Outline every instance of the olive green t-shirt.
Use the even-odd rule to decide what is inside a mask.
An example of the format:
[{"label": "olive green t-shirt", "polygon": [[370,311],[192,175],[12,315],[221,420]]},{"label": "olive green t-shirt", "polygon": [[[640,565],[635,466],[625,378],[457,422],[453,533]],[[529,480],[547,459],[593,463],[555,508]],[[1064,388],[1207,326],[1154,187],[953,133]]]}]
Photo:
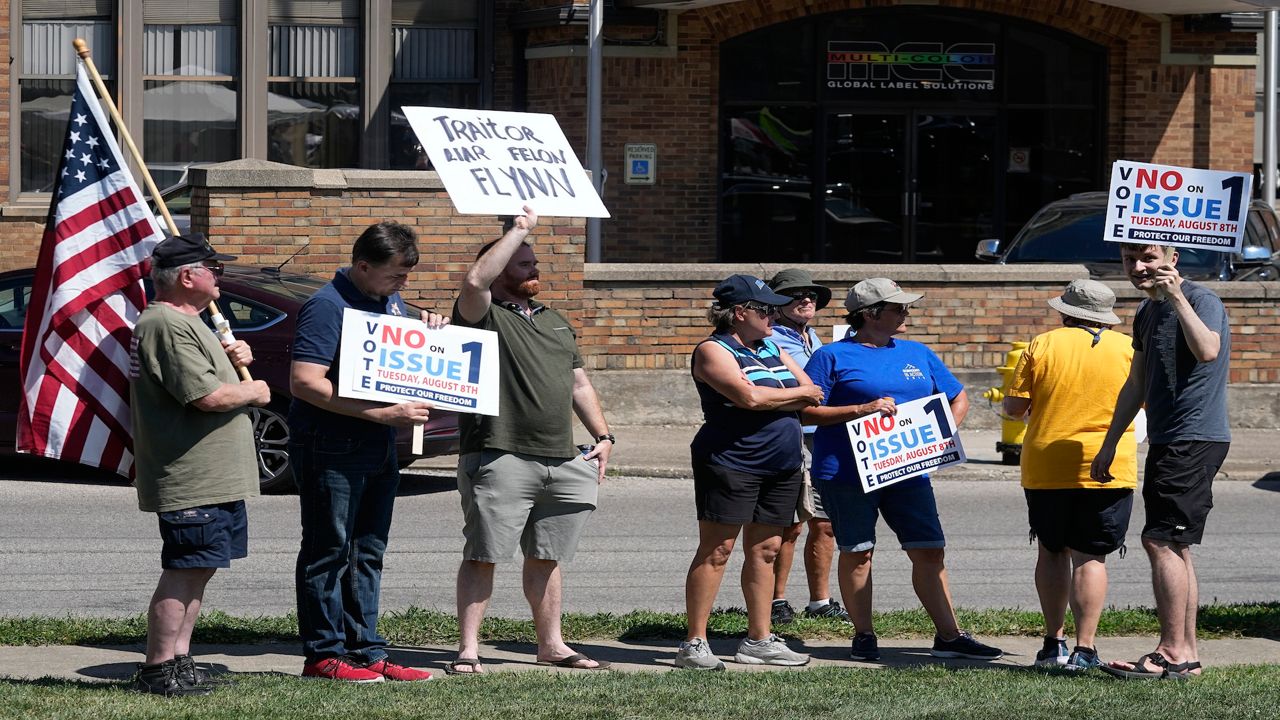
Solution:
[{"label": "olive green t-shirt", "polygon": [[453,316],[459,324],[497,332],[499,339],[499,416],[463,414],[459,416],[461,453],[490,449],[560,458],[572,458],[576,453],[572,433],[573,414],[572,395],[575,369],[583,366],[573,331],[565,316],[543,305],[531,303],[535,310],[532,316],[526,316],[519,310],[495,301],[477,323],[463,321],[455,303]]},{"label": "olive green t-shirt", "polygon": [[233,501],[258,494],[258,471],[252,427],[246,408],[225,412],[204,412],[189,404],[228,383],[239,383],[237,372],[212,331],[198,318],[157,302],[146,306],[135,328],[131,349],[131,403],[137,495],[141,511],[164,512]]}]

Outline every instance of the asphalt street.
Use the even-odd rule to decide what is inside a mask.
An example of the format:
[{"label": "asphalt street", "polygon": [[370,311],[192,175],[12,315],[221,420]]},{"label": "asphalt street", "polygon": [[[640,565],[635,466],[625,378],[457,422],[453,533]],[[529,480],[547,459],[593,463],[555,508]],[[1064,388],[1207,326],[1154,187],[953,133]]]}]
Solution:
[{"label": "asphalt street", "polygon": [[[154,515],[138,512],[133,490],[125,482],[85,473],[46,472],[25,462],[8,462],[0,470],[0,615],[130,615],[142,613],[157,577],[159,548]],[[691,480],[629,476],[608,479],[575,561],[566,567],[566,612],[682,611],[684,576],[696,542]],[[973,608],[1037,608],[1032,579],[1035,550],[1028,542],[1022,491],[1016,482],[974,480],[943,472],[936,480],[940,511],[948,536],[948,563],[956,605]],[[383,582],[383,610],[392,611],[414,606],[452,612],[454,578],[461,547],[461,513],[451,473],[418,468],[405,476],[395,516]],[[1274,549],[1280,545],[1280,480],[1274,475],[1215,483],[1215,505],[1206,539],[1196,556],[1203,603],[1275,600],[1280,592],[1280,563]],[[293,570],[299,535],[297,496],[257,497],[250,502],[250,557],[219,573],[209,586],[205,607],[239,615],[280,614],[293,609]],[[1152,606],[1148,564],[1136,536],[1143,520],[1139,501],[1130,529],[1128,557],[1110,559],[1111,604]],[[915,608],[906,558],[882,524],[875,572],[876,608]],[[499,567],[491,615],[526,618],[528,611],[519,589],[519,564],[514,560]],[[718,599],[721,606],[742,606],[736,559]],[[799,556],[788,595],[801,600],[806,594]]]}]

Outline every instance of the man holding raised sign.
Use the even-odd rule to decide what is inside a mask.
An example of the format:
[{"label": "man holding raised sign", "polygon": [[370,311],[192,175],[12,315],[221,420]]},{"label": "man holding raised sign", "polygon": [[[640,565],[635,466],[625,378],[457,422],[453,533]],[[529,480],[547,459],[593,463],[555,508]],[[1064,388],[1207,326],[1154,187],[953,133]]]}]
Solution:
[{"label": "man holding raised sign", "polygon": [[[537,659],[541,663],[572,669],[597,670],[609,666],[568,648],[561,635],[561,563],[572,559],[587,519],[596,506],[598,492],[614,442],[595,391],[587,377],[572,328],[563,315],[532,299],[540,292],[538,260],[526,240],[538,217],[527,205],[503,237],[483,247],[465,279],[453,313],[459,324],[494,331],[499,334],[499,416],[465,415],[460,417],[461,442],[458,481],[464,515],[464,556],[457,575],[457,600],[460,631],[459,654],[446,668],[449,674],[482,673],[478,642],[479,627],[492,594],[495,563],[511,556],[519,544],[525,557],[523,572],[524,593],[532,609],[538,641]],[[597,442],[576,451],[571,430],[574,412]]]},{"label": "man holding raised sign", "polygon": [[[377,631],[381,573],[399,480],[395,427],[427,422],[431,405],[421,400],[392,404],[339,396],[343,315],[346,308],[399,316],[409,312],[399,294],[419,257],[414,230],[404,225],[385,221],[368,227],[353,245],[351,267],[339,269],[332,281],[307,300],[298,316],[291,365],[290,453],[301,506],[302,539],[296,570],[298,617],[305,658],[303,676],[359,683],[430,680],[431,673],[390,663],[386,650],[387,642]],[[425,311],[422,320],[436,329],[449,320]]]},{"label": "man holding raised sign", "polygon": [[[945,541],[928,475],[905,475],[872,485],[867,482],[871,475],[882,476],[868,457],[865,468],[856,455],[850,433],[878,436],[859,441],[868,447],[885,439],[885,461],[924,465],[960,451],[954,444],[954,429],[965,417],[969,404],[963,387],[936,355],[924,345],[894,337],[905,332],[911,304],[924,296],[906,292],[889,278],[872,278],[856,284],[845,301],[851,333],[841,340],[817,349],[804,369],[826,398],[824,406],[801,410],[804,423],[815,424],[813,478],[832,522],[839,551],[838,572],[840,587],[855,630],[851,651],[852,659],[871,661],[881,657],[872,623],[871,560],[876,543],[875,526],[881,514],[911,559],[913,587],[937,630],[931,654],[938,657],[995,660],[1003,651],[979,642],[959,628],[948,587],[944,558]],[[920,420],[895,432],[899,405],[925,399],[924,406],[913,416]],[[928,432],[930,450],[918,457],[894,450],[888,438],[896,438],[898,447],[918,446]],[[925,426],[925,414],[944,418]],[[941,405],[931,414],[929,404]],[[846,430],[846,422],[860,420]]]}]

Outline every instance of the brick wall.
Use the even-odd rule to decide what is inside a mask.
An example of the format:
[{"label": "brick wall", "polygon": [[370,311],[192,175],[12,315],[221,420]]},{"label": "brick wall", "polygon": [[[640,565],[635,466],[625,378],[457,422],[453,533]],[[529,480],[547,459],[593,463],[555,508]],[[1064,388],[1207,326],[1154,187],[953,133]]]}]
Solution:
[{"label": "brick wall", "polygon": [[[892,266],[808,265],[816,281],[833,288],[833,302],[819,314],[815,326],[824,342],[830,341],[834,326],[844,326],[843,299],[854,283],[866,277],[888,274],[909,290],[926,296],[913,310],[907,338],[929,344],[952,370],[989,370],[1002,364],[1012,341],[1029,339],[1060,324],[1059,316],[1047,307],[1046,300],[1059,294],[1069,280],[1087,275],[1081,266],[1043,266],[1034,269],[928,265]],[[711,332],[706,314],[716,282],[737,271],[767,278],[783,266],[735,265],[657,265],[639,269],[620,264],[587,265],[587,294],[582,312],[577,318],[584,357],[589,368],[605,370],[658,370],[687,368],[691,349]],[[1209,283],[1223,299],[1232,321],[1233,341],[1231,383],[1280,383],[1280,356],[1266,349],[1280,345],[1280,288],[1277,283]],[[1142,295],[1123,281],[1109,283],[1119,298],[1116,311],[1123,321],[1119,329],[1127,332]]]},{"label": "brick wall", "polygon": [[[418,234],[421,259],[403,296],[414,304],[447,312],[478,249],[501,234],[501,224],[493,217],[457,215],[435,172],[309,170],[252,159],[217,165],[193,174],[192,229],[207,233],[214,246],[248,264],[277,264],[306,247],[287,267],[327,275],[349,263],[352,243],[368,225],[389,219],[412,226]],[[556,218],[539,225],[534,244],[545,280],[541,299],[572,312],[581,307],[585,220]]]},{"label": "brick wall", "polygon": [[43,233],[45,213],[35,208],[25,209],[23,213],[11,214],[13,208],[5,208],[5,213],[0,216],[0,271],[28,267],[36,264],[40,242]]}]

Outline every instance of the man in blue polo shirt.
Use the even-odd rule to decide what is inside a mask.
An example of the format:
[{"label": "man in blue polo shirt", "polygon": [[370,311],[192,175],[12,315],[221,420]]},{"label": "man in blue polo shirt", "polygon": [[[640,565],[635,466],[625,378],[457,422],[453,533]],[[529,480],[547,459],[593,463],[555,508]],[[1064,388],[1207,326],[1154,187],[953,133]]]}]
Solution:
[{"label": "man in blue polo shirt", "polygon": [[[307,301],[298,315],[291,366],[290,453],[301,506],[302,541],[295,571],[299,625],[305,653],[304,676],[360,683],[429,680],[431,673],[388,662],[385,641],[376,630],[382,567],[399,479],[394,428],[427,422],[430,405],[416,400],[392,405],[338,397],[339,352],[344,308],[402,316],[408,311],[399,294],[419,257],[412,228],[385,221],[368,227],[354,243],[351,267],[340,269],[332,281]],[[430,327],[438,327],[448,321],[434,314],[423,314]]]}]

